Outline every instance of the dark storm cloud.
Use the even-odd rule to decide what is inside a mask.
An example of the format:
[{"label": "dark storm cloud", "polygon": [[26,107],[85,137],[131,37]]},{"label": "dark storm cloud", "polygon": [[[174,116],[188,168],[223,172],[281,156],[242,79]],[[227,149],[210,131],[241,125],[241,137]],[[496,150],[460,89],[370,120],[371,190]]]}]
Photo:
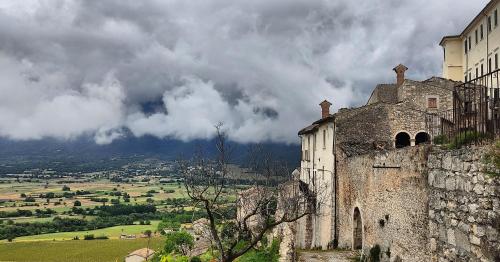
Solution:
[{"label": "dark storm cloud", "polygon": [[212,137],[214,124],[223,121],[233,140],[240,142],[257,142],[267,140],[279,142],[296,142],[296,130],[319,117],[318,103],[324,99],[331,100],[336,108],[363,104],[376,83],[393,82],[392,66],[403,62],[410,68],[409,78],[420,79],[440,74],[442,51],[437,44],[443,35],[458,33],[487,2],[446,0],[398,1],[255,0],[251,1],[219,0],[214,1],[158,0],[143,1],[129,0],[88,1],[52,0],[0,1],[0,136],[20,140],[48,137],[71,139],[84,134],[93,134],[97,143],[108,143],[123,136],[128,128],[136,136],[149,135],[187,140]]}]

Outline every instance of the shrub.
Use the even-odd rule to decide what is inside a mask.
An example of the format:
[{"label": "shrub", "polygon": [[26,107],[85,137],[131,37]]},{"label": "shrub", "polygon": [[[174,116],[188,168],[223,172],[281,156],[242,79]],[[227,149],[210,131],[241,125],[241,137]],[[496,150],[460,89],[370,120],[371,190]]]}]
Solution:
[{"label": "shrub", "polygon": [[80,206],[82,205],[80,201],[78,200],[77,199],[74,203],[74,205],[75,207]]},{"label": "shrub", "polygon": [[500,174],[498,170],[500,170],[500,141],[497,141],[493,147],[484,155],[483,161],[485,164],[489,164],[493,165],[496,170],[488,171],[488,174],[493,177],[495,177],[500,176]]},{"label": "shrub", "polygon": [[62,191],[71,191],[70,187],[69,187],[66,185],[65,184],[62,188]]},{"label": "shrub", "polygon": [[434,144],[440,145],[443,144],[447,144],[449,141],[447,136],[443,135],[437,135],[439,136],[435,136],[433,140]]},{"label": "shrub", "polygon": [[190,262],[202,262],[202,261],[199,257],[195,256],[196,257],[192,257],[190,260]]},{"label": "shrub", "polygon": [[166,239],[164,249],[165,252],[169,254],[175,252],[173,253],[178,253],[184,255],[186,255],[194,246],[194,241],[193,236],[191,236],[188,232],[184,231],[181,231],[177,232],[173,232],[166,234]]},{"label": "shrub", "polygon": [[374,262],[378,262],[380,261],[380,257],[381,249],[379,245],[378,244],[376,245],[370,249],[370,261]]},{"label": "shrub", "polygon": [[482,140],[488,137],[486,134],[480,133],[476,131],[466,131],[460,133],[449,141],[451,142],[449,143],[448,148],[453,149],[460,148],[461,146],[469,144],[475,141],[477,141]]},{"label": "shrub", "polygon": [[258,262],[262,261],[277,262],[279,258],[279,241],[275,240],[274,239],[270,247],[266,247],[261,249],[255,249],[250,251],[246,253],[237,260],[240,262]]},{"label": "shrub", "polygon": [[95,238],[93,234],[86,234],[88,235],[84,235],[84,240],[94,240]]},{"label": "shrub", "polygon": [[34,197],[28,196],[30,197],[26,197],[24,200],[24,202],[35,202],[36,201]]}]

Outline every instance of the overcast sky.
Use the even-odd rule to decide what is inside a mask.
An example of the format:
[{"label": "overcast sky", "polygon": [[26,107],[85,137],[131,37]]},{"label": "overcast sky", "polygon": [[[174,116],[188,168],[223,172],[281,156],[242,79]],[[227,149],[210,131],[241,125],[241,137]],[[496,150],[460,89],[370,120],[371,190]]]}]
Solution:
[{"label": "overcast sky", "polygon": [[420,0],[416,1],[382,0],[159,0],[144,1],[132,0],[39,0],[0,0],[0,137],[17,140],[40,139],[46,137],[73,139],[83,135],[94,136],[96,143],[105,144],[131,133],[136,136],[151,135],[161,138],[188,140],[210,138],[215,123],[223,121],[233,141],[246,143],[267,141],[297,143],[297,131],[320,117],[319,102],[325,99],[332,101],[335,112],[338,108],[363,105],[376,84],[394,82],[395,76],[391,69],[401,62],[409,67],[408,77],[417,80],[441,74],[442,51],[438,44],[442,36],[459,33],[486,4],[487,0]]}]

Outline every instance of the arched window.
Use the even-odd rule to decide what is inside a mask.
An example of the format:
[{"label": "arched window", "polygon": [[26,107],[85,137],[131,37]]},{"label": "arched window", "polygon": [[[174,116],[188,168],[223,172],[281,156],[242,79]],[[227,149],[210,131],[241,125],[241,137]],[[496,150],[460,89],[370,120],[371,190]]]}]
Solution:
[{"label": "arched window", "polygon": [[428,133],[424,132],[419,132],[415,137],[415,144],[417,145],[421,144],[430,143],[430,135]]},{"label": "arched window", "polygon": [[353,217],[353,249],[358,250],[358,249],[362,249],[363,244],[363,240],[362,223],[360,211],[359,210],[357,206],[354,210]]},{"label": "arched window", "polygon": [[401,132],[397,134],[395,140],[395,147],[397,148],[401,148],[406,147],[411,145],[410,141],[411,139],[409,134],[405,132]]}]

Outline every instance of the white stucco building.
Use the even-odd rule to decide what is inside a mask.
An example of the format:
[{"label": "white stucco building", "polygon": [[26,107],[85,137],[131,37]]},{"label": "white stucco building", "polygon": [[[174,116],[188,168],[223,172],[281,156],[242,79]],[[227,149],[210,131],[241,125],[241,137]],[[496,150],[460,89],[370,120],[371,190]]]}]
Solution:
[{"label": "white stucco building", "polygon": [[315,193],[316,197],[316,215],[304,217],[297,224],[297,232],[306,232],[306,234],[299,234],[297,241],[299,248],[311,248],[320,247],[325,250],[331,243],[334,238],[333,221],[335,209],[334,208],[334,167],[334,137],[335,131],[334,120],[334,116],[330,114],[329,110],[331,103],[325,100],[320,105],[322,109],[322,114],[320,119],[299,132],[302,146],[302,152],[300,174],[300,179],[309,185],[309,190]]}]

